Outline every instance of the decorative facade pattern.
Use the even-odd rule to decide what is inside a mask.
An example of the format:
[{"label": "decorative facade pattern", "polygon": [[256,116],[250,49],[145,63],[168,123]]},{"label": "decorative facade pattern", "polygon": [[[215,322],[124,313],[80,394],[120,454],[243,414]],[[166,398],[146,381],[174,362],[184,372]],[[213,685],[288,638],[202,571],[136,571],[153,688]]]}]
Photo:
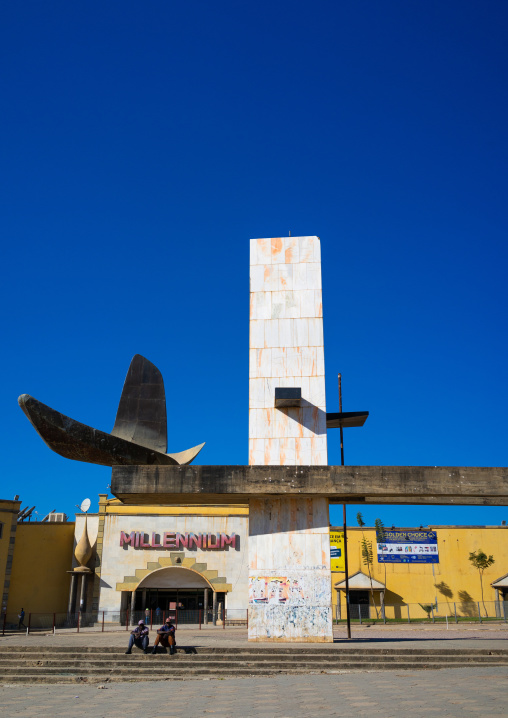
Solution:
[{"label": "decorative facade pattern", "polygon": [[188,569],[200,575],[209,583],[211,588],[215,591],[228,592],[232,592],[232,585],[228,583],[226,577],[220,577],[217,570],[213,569],[208,569],[207,563],[201,562],[197,562],[195,558],[191,556],[186,556],[181,553],[171,553],[169,557],[160,558],[156,561],[149,561],[144,568],[136,569],[133,575],[124,577],[122,582],[116,584],[116,591],[135,591],[143,580],[155,571],[165,568],[174,567]]}]

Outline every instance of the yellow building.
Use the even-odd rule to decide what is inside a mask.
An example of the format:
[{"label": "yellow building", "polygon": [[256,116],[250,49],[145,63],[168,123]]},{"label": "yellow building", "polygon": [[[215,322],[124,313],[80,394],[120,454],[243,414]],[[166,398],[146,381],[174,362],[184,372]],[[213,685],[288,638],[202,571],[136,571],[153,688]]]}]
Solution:
[{"label": "yellow building", "polygon": [[7,609],[10,588],[13,557],[17,525],[17,517],[20,510],[21,502],[17,500],[4,500],[0,499],[0,584],[2,587],[2,612],[4,615]]},{"label": "yellow building", "polygon": [[[479,612],[490,617],[508,615],[508,582],[506,578],[508,567],[508,526],[498,526],[445,526],[427,527],[422,533],[435,535],[436,553],[432,562],[418,562],[419,556],[412,562],[412,555],[405,552],[406,543],[387,545],[402,550],[393,562],[383,562],[379,552],[374,528],[349,527],[347,531],[348,539],[348,566],[351,612],[354,619],[381,616],[381,603],[384,607],[385,617],[407,620],[409,614],[411,618],[425,618],[429,616],[477,617]],[[346,607],[344,571],[332,570],[334,616],[344,619]],[[495,563],[483,572],[483,601],[479,571],[469,562],[469,554],[480,549],[487,555],[493,555]],[[368,566],[362,556],[362,538],[372,547],[372,563]],[[404,532],[414,535],[422,534],[421,530],[415,527],[408,529],[397,529],[395,533]],[[330,532],[342,533],[342,529],[331,527]]]},{"label": "yellow building", "polygon": [[34,522],[18,523],[15,540],[10,589],[7,606],[8,615],[17,615],[22,607],[27,613],[66,613],[70,579],[68,572],[72,562],[74,531],[74,522]]}]

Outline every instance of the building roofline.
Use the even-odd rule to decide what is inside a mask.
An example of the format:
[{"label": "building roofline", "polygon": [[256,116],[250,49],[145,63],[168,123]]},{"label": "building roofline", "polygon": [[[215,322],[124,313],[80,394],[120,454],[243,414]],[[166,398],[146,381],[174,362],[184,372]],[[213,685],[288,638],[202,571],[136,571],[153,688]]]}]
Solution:
[{"label": "building roofline", "polygon": [[[418,526],[407,526],[397,527],[386,526],[384,527],[386,531],[414,531],[444,529],[469,529],[476,528],[499,529],[508,529],[508,525],[496,524],[498,525],[458,525],[422,525],[422,527]],[[366,526],[362,527],[347,525],[347,531],[355,531],[376,530],[376,526]],[[330,526],[330,531],[343,531],[343,525],[339,526]]]}]

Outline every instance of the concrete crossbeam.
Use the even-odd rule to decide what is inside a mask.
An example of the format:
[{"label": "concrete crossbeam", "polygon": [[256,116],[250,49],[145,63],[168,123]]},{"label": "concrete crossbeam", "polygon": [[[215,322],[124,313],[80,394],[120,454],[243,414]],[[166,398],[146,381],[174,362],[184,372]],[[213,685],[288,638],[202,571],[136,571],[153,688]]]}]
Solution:
[{"label": "concrete crossbeam", "polygon": [[332,503],[363,503],[436,504],[467,505],[508,505],[508,467],[480,467],[334,466],[245,466],[241,465],[187,466],[117,466],[112,469],[111,489],[113,494],[127,504],[198,504],[207,503],[238,504],[256,498],[275,496],[325,497]]}]

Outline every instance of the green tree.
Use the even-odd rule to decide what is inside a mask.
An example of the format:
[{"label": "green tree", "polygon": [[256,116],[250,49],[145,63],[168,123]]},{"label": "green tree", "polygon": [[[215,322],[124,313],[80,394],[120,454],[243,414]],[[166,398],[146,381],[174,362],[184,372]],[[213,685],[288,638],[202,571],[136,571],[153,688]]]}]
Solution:
[{"label": "green tree", "polygon": [[427,614],[428,619],[430,620],[430,615],[433,609],[437,608],[437,604],[419,604],[421,607]]},{"label": "green tree", "polygon": [[[381,519],[377,518],[375,520],[376,535],[377,543],[384,543],[386,539],[385,527]],[[386,574],[387,576],[386,562],[383,563],[384,569],[384,574],[385,592],[387,589],[386,585],[387,583],[387,579]]]},{"label": "green tree", "polygon": [[485,606],[483,586],[483,572],[495,563],[495,561],[492,555],[487,556],[480,548],[475,552],[470,552],[469,556],[469,560],[474,567],[479,571],[481,590],[482,601],[485,612],[485,616],[489,617]]}]

